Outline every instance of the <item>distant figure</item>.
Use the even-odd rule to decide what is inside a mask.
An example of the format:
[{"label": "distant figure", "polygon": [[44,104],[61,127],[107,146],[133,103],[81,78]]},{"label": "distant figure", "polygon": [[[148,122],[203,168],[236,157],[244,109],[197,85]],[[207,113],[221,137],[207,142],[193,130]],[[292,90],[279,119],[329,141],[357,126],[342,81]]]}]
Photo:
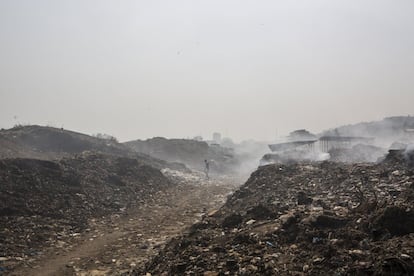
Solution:
[{"label": "distant figure", "polygon": [[210,165],[208,161],[209,160],[204,160],[205,164],[205,169],[204,171],[206,175],[206,179],[209,180],[209,169]]}]

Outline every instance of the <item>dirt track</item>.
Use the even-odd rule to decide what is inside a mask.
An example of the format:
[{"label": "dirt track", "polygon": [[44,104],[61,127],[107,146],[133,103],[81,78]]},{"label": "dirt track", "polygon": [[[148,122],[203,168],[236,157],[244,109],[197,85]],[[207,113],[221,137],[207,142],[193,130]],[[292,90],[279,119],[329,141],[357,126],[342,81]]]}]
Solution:
[{"label": "dirt track", "polygon": [[154,196],[152,202],[133,210],[129,210],[126,215],[119,217],[118,215],[91,221],[88,231],[61,241],[57,247],[47,250],[45,254],[36,260],[21,267],[9,275],[120,275],[140,266],[159,251],[170,238],[178,235],[207,213],[221,206],[225,201],[227,195],[236,187],[234,180],[222,178],[203,182],[191,181],[185,181],[163,192],[160,192]]}]

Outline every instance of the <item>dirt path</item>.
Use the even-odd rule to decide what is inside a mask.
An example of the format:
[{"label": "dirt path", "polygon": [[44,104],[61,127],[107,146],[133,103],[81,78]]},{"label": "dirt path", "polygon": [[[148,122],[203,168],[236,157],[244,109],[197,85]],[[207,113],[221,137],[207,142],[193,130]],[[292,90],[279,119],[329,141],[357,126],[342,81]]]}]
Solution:
[{"label": "dirt path", "polygon": [[169,239],[180,234],[188,227],[200,219],[202,215],[221,206],[225,201],[226,197],[235,187],[234,181],[227,179],[218,179],[203,183],[194,181],[179,184],[154,196],[151,202],[134,210],[130,210],[127,214],[121,217],[117,215],[99,220],[91,221],[90,227],[87,232],[72,237],[59,243],[59,247],[51,249],[43,256],[35,262],[15,271],[11,275],[113,275],[118,275],[129,272],[135,267],[141,266],[150,258],[156,254]]}]

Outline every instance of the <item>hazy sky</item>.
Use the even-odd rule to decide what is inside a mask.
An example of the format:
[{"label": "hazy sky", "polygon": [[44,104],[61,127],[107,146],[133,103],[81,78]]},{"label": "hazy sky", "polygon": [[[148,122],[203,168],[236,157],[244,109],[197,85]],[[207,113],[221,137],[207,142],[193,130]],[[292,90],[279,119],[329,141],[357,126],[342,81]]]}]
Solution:
[{"label": "hazy sky", "polygon": [[410,0],[289,0],[249,1],[235,0],[95,1],[0,0],[0,127],[9,128],[16,123],[47,124],[91,134],[101,132],[116,135],[121,141],[158,136],[176,137],[211,136],[211,132],[218,131],[239,140],[249,138],[272,140],[276,134],[282,135],[298,128],[306,128],[314,132],[344,124],[375,120],[392,115],[414,115],[414,1]]}]

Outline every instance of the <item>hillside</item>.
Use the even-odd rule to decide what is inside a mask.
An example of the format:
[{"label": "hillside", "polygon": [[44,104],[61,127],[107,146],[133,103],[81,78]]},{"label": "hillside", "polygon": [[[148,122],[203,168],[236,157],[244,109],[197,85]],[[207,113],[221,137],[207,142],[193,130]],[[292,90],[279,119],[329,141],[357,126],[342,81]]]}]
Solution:
[{"label": "hillside", "polygon": [[163,160],[157,159],[144,154],[131,151],[128,147],[114,140],[103,139],[68,130],[34,125],[32,126],[20,126],[5,130],[0,130],[0,159],[9,158],[28,158],[44,160],[57,160],[64,157],[68,157],[87,151],[102,153],[116,156],[120,156],[137,159],[149,165],[159,169],[166,168],[166,167],[176,169],[187,170],[182,164],[169,163]]}]

